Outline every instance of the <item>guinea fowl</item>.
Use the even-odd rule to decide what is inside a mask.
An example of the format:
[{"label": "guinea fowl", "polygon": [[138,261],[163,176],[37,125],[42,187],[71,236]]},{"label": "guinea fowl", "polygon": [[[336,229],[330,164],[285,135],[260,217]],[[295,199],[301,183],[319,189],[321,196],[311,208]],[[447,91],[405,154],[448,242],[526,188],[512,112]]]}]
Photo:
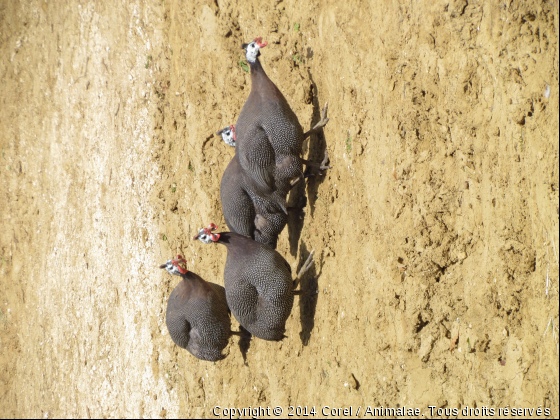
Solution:
[{"label": "guinea fowl", "polygon": [[236,154],[228,165],[222,177],[220,190],[222,207],[225,220],[227,225],[230,230],[239,234],[250,237],[275,249],[276,248],[278,236],[287,223],[288,217],[282,212],[271,213],[266,210],[266,206],[262,203],[262,199],[254,194],[246,185],[238,159]]},{"label": "guinea fowl", "polygon": [[210,361],[216,361],[225,358],[221,351],[228,345],[228,338],[233,334],[238,334],[231,331],[231,324],[224,287],[206,281],[196,274],[191,272],[179,265],[187,263],[179,254],[176,259],[170,260],[159,268],[166,269],[170,274],[179,276],[183,279],[173,290],[168,301],[166,316],[166,322],[171,338],[178,346],[187,350],[198,359]]},{"label": "guinea fowl", "polygon": [[308,135],[324,126],[328,121],[325,108],[324,117],[310,132],[305,134],[295,114],[280,91],[266,74],[258,58],[261,49],[267,45],[260,37],[248,44],[243,44],[242,48],[246,50],[246,57],[251,69],[252,86],[250,94],[242,109],[235,126],[236,150],[248,186],[254,194],[260,197],[269,212],[282,211],[286,213],[286,196],[292,186],[291,181],[303,175],[303,161],[300,157],[302,150],[302,144],[306,134]]},{"label": "guinea fowl", "polygon": [[292,310],[294,296],[302,291],[294,291],[303,275],[313,264],[313,250],[295,279],[292,278],[290,266],[287,262],[279,253],[267,246],[253,240],[246,236],[231,232],[211,233],[217,227],[212,223],[208,228],[200,229],[198,234],[193,238],[201,240],[205,244],[216,242],[225,245],[227,249],[227,257],[224,273],[224,279],[227,303],[238,322],[253,335],[262,339],[276,341],[284,338],[285,324]]}]

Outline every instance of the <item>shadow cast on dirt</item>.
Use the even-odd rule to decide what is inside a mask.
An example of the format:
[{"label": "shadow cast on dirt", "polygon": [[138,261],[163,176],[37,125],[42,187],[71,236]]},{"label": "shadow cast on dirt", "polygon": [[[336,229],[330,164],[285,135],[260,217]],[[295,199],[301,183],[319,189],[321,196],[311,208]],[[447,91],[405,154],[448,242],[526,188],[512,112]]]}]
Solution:
[{"label": "shadow cast on dirt", "polygon": [[[307,196],[311,211],[311,215],[314,214],[319,185],[324,181],[324,173],[318,174],[310,168],[306,168],[305,172],[306,178],[306,182],[300,182],[296,184],[290,193],[288,201],[288,205],[294,207],[301,207],[301,197],[305,195],[305,190],[307,186]],[[304,223],[305,213],[301,211],[299,212],[293,212],[289,215],[288,228],[290,248],[290,252],[294,257],[297,255],[298,247]],[[308,160],[319,163],[323,160],[326,148],[326,141],[322,129],[316,134],[311,135],[308,140]],[[312,85],[313,116],[310,125],[310,129],[321,120],[321,106],[319,102],[317,86],[310,72],[308,72]]]},{"label": "shadow cast on dirt", "polygon": [[248,366],[247,359],[247,354],[251,344],[252,338],[252,334],[245,329],[245,328],[240,325],[239,326],[239,331],[241,334],[238,344],[240,350],[243,358],[244,364],[246,366]]},{"label": "shadow cast on dirt", "polygon": [[[306,292],[305,294],[299,295],[299,300],[300,316],[302,328],[300,335],[301,341],[304,346],[308,345],[315,322],[314,323],[318,296],[318,279],[321,269],[317,275],[316,262],[303,277],[300,282],[299,289]],[[298,272],[310,253],[303,240],[300,245],[302,258],[297,268]]]}]

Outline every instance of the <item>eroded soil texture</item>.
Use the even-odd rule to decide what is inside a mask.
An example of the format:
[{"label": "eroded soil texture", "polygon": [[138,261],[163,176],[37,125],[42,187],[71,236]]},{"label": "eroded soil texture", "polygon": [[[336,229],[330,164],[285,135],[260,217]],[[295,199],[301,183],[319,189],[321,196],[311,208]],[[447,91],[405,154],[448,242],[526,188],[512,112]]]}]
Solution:
[{"label": "eroded soil texture", "polygon": [[[212,417],[212,407],[282,406],[286,417],[289,405],[325,407],[415,407],[429,417],[431,405],[443,408],[488,407],[545,408],[558,418],[558,280],[559,266],[558,1],[550,1],[242,1],[4,1],[0,2],[0,259],[0,412],[2,417]],[[266,72],[284,94],[306,131],[319,120],[321,107],[328,101],[330,121],[322,133],[305,141],[305,157],[319,162],[327,150],[333,168],[298,185],[289,199],[294,205],[307,195],[304,213],[292,215],[277,248],[296,271],[314,248],[315,265],[301,286],[320,293],[296,298],[283,342],[242,341],[232,336],[223,362],[201,362],[172,343],[165,324],[166,301],[178,280],[157,267],[173,256],[182,253],[194,273],[222,285],[226,248],[204,245],[191,237],[210,222],[225,228],[219,196],[220,177],[235,152],[213,133],[235,122],[252,85],[241,44],[259,36],[269,43],[260,56]]]}]

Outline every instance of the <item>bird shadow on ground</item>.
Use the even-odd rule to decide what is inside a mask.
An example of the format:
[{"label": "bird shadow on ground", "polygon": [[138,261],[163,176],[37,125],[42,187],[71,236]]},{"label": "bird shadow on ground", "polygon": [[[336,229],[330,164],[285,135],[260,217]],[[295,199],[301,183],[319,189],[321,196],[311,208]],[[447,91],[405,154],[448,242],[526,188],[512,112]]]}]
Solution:
[{"label": "bird shadow on ground", "polygon": [[[324,173],[313,175],[317,171],[307,167],[304,174],[309,175],[304,182],[300,182],[294,186],[290,193],[288,201],[288,206],[295,207],[301,207],[306,188],[308,200],[311,210],[311,215],[313,215],[315,210],[315,206],[318,196],[317,194],[319,186],[324,180]],[[288,229],[290,248],[290,253],[295,257],[298,251],[298,245],[303,227],[305,213],[302,211],[290,212],[288,222]],[[326,148],[326,141],[322,129],[316,134],[311,135],[307,141],[308,155],[307,159],[313,162],[319,163],[323,160]],[[317,86],[310,72],[308,71],[309,78],[312,85],[313,116],[311,122],[310,129],[321,120],[321,104],[319,103]],[[305,151],[305,141],[303,150]]]},{"label": "bird shadow on ground", "polygon": [[240,350],[242,355],[245,366],[248,366],[247,359],[247,355],[252,339],[252,334],[245,329],[245,328],[240,325],[239,326],[239,331],[241,334],[238,344]]},{"label": "bird shadow on ground", "polygon": [[[321,269],[317,275],[316,265],[314,263],[307,272],[303,276],[300,282],[299,290],[305,291],[306,293],[299,296],[299,306],[302,329],[300,333],[300,338],[304,346],[308,345],[315,322],[314,321],[318,298],[318,294],[316,292],[318,289],[318,279]],[[310,253],[303,240],[300,245],[302,258],[296,272],[298,272]]]}]

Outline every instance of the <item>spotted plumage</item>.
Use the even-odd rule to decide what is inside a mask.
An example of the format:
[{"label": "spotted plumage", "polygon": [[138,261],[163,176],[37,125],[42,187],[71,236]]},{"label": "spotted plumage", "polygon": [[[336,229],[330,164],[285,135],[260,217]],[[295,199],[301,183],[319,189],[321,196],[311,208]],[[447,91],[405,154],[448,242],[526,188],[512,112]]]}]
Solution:
[{"label": "spotted plumage", "polygon": [[222,177],[220,189],[221,200],[225,221],[230,230],[246,236],[254,237],[254,221],[256,214],[255,207],[248,192],[243,180],[241,167],[239,163],[237,155],[235,155],[226,168]]},{"label": "spotted plumage", "polygon": [[262,200],[263,199],[250,191],[248,192],[252,200],[255,204],[256,214],[254,220],[254,239],[259,242],[267,245],[276,250],[278,237],[288,222],[288,215],[282,211],[268,211]]},{"label": "spotted plumage", "polygon": [[180,265],[186,261],[179,255],[176,259],[170,260],[159,267],[164,268],[171,274],[180,276],[182,279],[172,292],[168,301],[166,316],[166,322],[169,333],[172,339],[178,346],[187,350],[193,355],[201,360],[216,361],[225,358],[221,351],[227,346],[231,331],[231,325],[224,287],[206,281],[196,274],[186,270]]},{"label": "spotted plumage", "polygon": [[242,109],[236,124],[236,152],[245,175],[247,184],[255,194],[262,198],[267,210],[273,212],[279,210],[286,212],[286,196],[291,187],[290,181],[302,175],[303,167],[300,157],[304,135],[302,128],[295,114],[280,91],[265,73],[258,58],[260,48],[266,46],[258,39],[241,47],[247,49],[247,57],[251,70],[252,85],[250,94]]},{"label": "spotted plumage", "polygon": [[216,242],[225,245],[227,249],[227,258],[224,273],[224,279],[227,303],[231,311],[240,324],[252,334],[257,337],[267,340],[279,340],[284,337],[285,325],[293,307],[294,289],[297,284],[292,277],[289,264],[279,253],[267,246],[255,241],[248,237],[231,232],[211,233],[216,227],[212,224],[209,228],[201,229],[194,239],[199,239],[204,243]]},{"label": "spotted plumage", "polygon": [[[266,46],[259,37],[252,42],[241,47],[247,50],[246,56],[251,68],[252,87],[251,92],[239,116],[236,126],[229,126],[218,132],[227,144],[233,132],[237,154],[227,168],[222,179],[221,190],[222,205],[226,223],[231,230],[276,248],[278,236],[288,222],[287,214],[286,199],[294,181],[303,179],[303,163],[327,170],[326,164],[315,165],[300,158],[304,138],[325,125],[328,120],[325,107],[322,114],[322,120],[311,130],[304,134],[297,118],[282,94],[265,73],[258,59],[260,48]],[[249,204],[248,198],[253,202],[253,209]]]},{"label": "spotted plumage", "polygon": [[278,236],[287,223],[287,217],[283,211],[272,212],[266,211],[267,207],[261,198],[255,194],[246,185],[238,159],[236,154],[228,165],[222,177],[220,192],[223,212],[227,226],[231,231],[250,237],[275,249],[277,244]]}]

